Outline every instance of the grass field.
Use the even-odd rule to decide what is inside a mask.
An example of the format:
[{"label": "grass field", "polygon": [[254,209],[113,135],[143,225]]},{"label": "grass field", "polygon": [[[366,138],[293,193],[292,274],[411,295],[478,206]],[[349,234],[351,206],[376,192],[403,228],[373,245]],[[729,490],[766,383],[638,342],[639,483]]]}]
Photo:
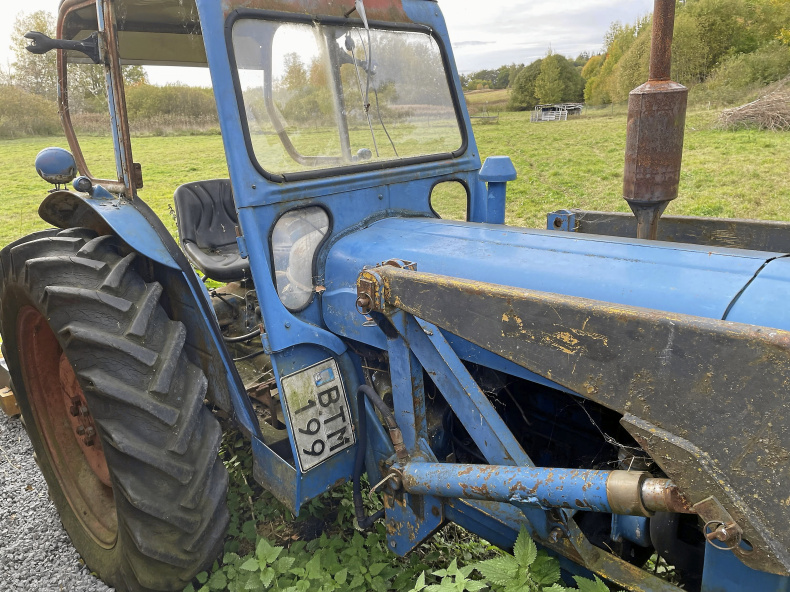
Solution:
[{"label": "grass field", "polygon": [[[612,211],[629,211],[622,194],[625,136],[625,115],[584,117],[566,122],[530,124],[528,113],[501,113],[499,124],[476,125],[474,130],[482,157],[498,154],[510,155],[520,177],[508,187],[507,220],[509,224],[543,228],[546,213],[560,208],[577,208]],[[701,111],[691,113],[688,118],[679,198],[667,208],[667,214],[790,220],[790,180],[787,173],[790,160],[790,134],[756,131],[727,132],[714,129],[715,112]],[[442,204],[442,214],[457,217],[463,214],[462,202],[456,199]]]},{"label": "grass field", "polygon": [[496,90],[486,90],[472,91],[464,93],[465,98],[471,114],[475,114],[485,110],[492,114],[504,110],[509,100],[509,89],[498,89]]},{"label": "grass field", "polygon": [[[565,208],[629,211],[621,195],[625,137],[624,115],[584,117],[569,122],[529,124],[529,113],[502,113],[498,124],[474,125],[480,156],[511,155],[520,177],[508,187],[507,223],[531,227],[544,227],[546,212]],[[679,198],[667,208],[667,214],[677,214],[790,220],[790,134],[756,131],[722,131],[714,129],[715,112],[700,111],[691,113],[687,124],[684,158]],[[169,212],[174,189],[183,182],[227,176],[221,137],[217,136],[148,137],[135,140],[135,158],[143,164],[145,187],[140,193],[173,231],[175,227]],[[37,207],[50,187],[35,174],[33,163],[38,150],[49,145],[66,146],[63,138],[35,138],[0,142],[0,186],[3,190],[3,201],[0,207],[0,245],[47,225],[37,217]],[[95,174],[110,174],[114,167],[108,138],[89,137],[82,140],[87,159]],[[463,217],[465,199],[449,194],[440,196],[438,210],[447,217]]]}]

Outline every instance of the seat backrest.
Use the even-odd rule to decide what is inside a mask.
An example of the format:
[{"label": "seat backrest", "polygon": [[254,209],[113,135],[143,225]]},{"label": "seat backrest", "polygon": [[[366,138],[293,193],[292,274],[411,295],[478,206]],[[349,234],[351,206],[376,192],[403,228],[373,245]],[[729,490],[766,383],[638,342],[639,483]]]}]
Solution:
[{"label": "seat backrest", "polygon": [[194,182],[182,185],[175,191],[174,198],[179,232],[182,243],[192,242],[202,249],[210,250],[236,243],[235,228],[238,222],[229,178],[211,180]]}]

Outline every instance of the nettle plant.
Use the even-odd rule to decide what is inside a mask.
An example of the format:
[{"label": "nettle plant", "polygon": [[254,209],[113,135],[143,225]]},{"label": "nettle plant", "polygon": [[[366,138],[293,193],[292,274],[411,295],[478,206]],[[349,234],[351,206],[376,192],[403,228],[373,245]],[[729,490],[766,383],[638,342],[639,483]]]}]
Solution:
[{"label": "nettle plant", "polygon": [[[599,579],[591,580],[575,576],[576,587],[570,588],[562,583],[559,561],[538,549],[525,528],[519,532],[512,554],[501,551],[454,525],[450,525],[406,558],[396,556],[387,550],[385,526],[379,522],[368,532],[358,532],[353,515],[350,486],[344,486],[316,498],[296,517],[251,479],[252,458],[238,432],[226,432],[220,452],[230,477],[228,500],[230,523],[223,556],[210,570],[199,573],[184,592],[205,592],[261,590],[275,590],[285,592],[387,592],[391,591],[428,592],[562,592],[574,590],[581,592],[609,592],[609,588]],[[370,515],[382,507],[377,497],[365,496],[366,509]]]},{"label": "nettle plant", "polygon": [[[425,571],[421,573],[415,585],[410,592],[456,592],[489,590],[493,592],[564,592],[572,590],[583,592],[609,592],[609,588],[596,576],[594,580],[573,576],[578,588],[569,588],[561,583],[561,571],[558,561],[543,551],[539,551],[526,530],[522,528],[516,541],[512,555],[503,553],[498,557],[461,567],[453,560],[449,567],[432,572],[432,576],[439,579],[438,583],[427,583]],[[474,572],[478,572],[482,577],[478,579],[469,579]]]}]

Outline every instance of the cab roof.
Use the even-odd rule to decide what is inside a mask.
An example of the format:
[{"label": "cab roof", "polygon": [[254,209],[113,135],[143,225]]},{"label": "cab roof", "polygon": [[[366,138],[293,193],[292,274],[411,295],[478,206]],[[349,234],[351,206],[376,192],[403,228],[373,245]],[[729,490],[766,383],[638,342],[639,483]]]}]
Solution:
[{"label": "cab roof", "polygon": [[[196,0],[114,0],[121,60],[123,64],[197,66],[205,66],[207,62]],[[225,16],[238,9],[253,9],[337,17],[344,16],[354,8],[354,0],[215,0],[220,2]],[[66,11],[62,27],[62,37],[66,39],[81,39],[89,35],[97,29],[96,7],[95,0],[61,0],[61,12]],[[409,22],[402,4],[402,0],[365,0],[365,7],[368,18],[372,20],[395,22]],[[69,51],[69,59],[73,62],[85,62],[84,55]]]},{"label": "cab roof", "polygon": [[[197,8],[194,0],[116,0],[115,6],[121,61],[125,64],[205,66],[207,62]],[[63,0],[60,8],[68,10],[63,21],[62,37],[66,39],[82,39],[97,30],[96,1]],[[71,52],[68,57],[74,62],[85,61],[79,54]]]}]

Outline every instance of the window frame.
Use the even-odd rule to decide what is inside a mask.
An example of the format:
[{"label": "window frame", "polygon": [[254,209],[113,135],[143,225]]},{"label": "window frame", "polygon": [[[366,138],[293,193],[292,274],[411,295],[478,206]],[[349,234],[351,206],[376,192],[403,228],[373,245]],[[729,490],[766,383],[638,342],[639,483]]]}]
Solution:
[{"label": "window frame", "polygon": [[261,176],[274,183],[293,182],[383,170],[458,158],[468,150],[469,137],[453,76],[453,70],[444,44],[440,36],[431,28],[425,25],[369,21],[370,28],[374,29],[409,32],[416,32],[429,35],[438,46],[461,138],[461,145],[456,151],[375,162],[288,173],[275,174],[268,171],[261,165],[254,151],[233,43],[233,27],[238,20],[267,20],[287,23],[332,25],[365,27],[361,19],[343,18],[279,12],[266,10],[238,9],[229,14],[225,24],[226,46],[245,145],[250,161]]}]

